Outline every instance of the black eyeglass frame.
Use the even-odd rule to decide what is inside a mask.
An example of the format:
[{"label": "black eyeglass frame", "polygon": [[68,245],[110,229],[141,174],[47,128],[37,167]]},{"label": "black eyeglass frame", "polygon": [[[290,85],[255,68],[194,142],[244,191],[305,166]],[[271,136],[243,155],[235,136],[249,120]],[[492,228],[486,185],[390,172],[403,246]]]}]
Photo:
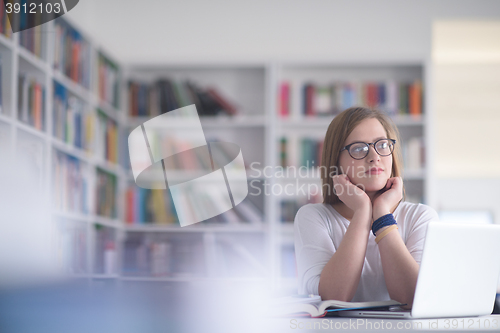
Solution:
[{"label": "black eyeglass frame", "polygon": [[[376,152],[379,156],[389,156],[393,154],[394,149],[392,149],[391,153],[387,155],[383,155],[378,152],[376,148],[376,143],[383,140],[388,140],[392,142],[393,144],[393,148],[396,143],[396,140],[392,139],[382,138],[384,139],[380,139],[372,143],[358,142],[354,142],[342,148],[340,151],[341,152],[345,150],[347,150],[349,154],[353,159],[360,160],[366,158],[368,155],[370,145],[373,145],[373,147]],[[368,150],[365,156],[361,158],[356,158],[351,155],[350,151],[350,147],[355,144],[359,144],[357,143],[362,143],[368,146]]]}]

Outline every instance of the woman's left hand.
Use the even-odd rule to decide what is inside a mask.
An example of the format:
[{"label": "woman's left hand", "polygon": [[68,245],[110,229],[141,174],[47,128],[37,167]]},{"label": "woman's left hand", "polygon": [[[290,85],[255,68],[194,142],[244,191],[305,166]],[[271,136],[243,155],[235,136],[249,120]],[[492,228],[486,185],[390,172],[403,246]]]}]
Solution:
[{"label": "woman's left hand", "polygon": [[374,221],[380,217],[387,214],[391,213],[392,208],[398,204],[401,201],[402,197],[403,182],[401,177],[394,177],[388,179],[386,185],[374,199],[372,203],[372,207],[373,219]]}]

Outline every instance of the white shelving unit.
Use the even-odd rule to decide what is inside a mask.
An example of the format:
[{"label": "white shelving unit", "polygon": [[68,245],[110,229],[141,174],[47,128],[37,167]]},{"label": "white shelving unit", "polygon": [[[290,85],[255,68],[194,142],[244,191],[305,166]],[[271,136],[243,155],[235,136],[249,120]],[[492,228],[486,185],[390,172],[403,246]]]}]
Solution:
[{"label": "white shelving unit", "polygon": [[[79,99],[84,105],[84,113],[95,117],[96,108],[103,108],[94,85],[98,83],[94,79],[88,89],[54,68],[55,33],[47,33],[55,31],[56,20],[42,25],[42,56],[38,57],[20,44],[20,33],[12,34],[9,38],[0,34],[0,54],[2,69],[2,111],[0,115],[0,138],[9,138],[9,144],[5,145],[14,149],[17,154],[25,154],[30,161],[40,159],[40,186],[52,209],[52,223],[57,234],[53,235],[54,245],[60,261],[61,271],[69,276],[92,281],[97,278],[102,279],[116,279],[118,275],[118,252],[114,264],[116,272],[99,274],[95,272],[95,264],[101,253],[96,252],[95,226],[104,226],[113,231],[115,244],[117,245],[122,226],[122,220],[119,215],[115,218],[104,217],[97,214],[95,204],[96,199],[94,182],[97,167],[110,171],[117,176],[118,183],[123,182],[124,173],[120,165],[97,158],[92,151],[87,151],[61,140],[54,135],[54,87],[55,81],[65,88],[69,94]],[[88,205],[88,211],[84,212],[71,209],[57,209],[54,205],[55,159],[57,154],[74,160],[88,171],[80,177],[89,185],[84,194]],[[43,128],[37,128],[20,119],[18,82],[20,74],[35,78],[42,84],[45,91],[43,110]],[[82,34],[82,39],[89,43],[90,55],[88,73],[91,77],[97,77],[96,56],[102,49],[87,36]],[[115,118],[121,128],[124,117],[122,111],[108,105],[105,109]],[[27,145],[33,147],[32,151],[25,152]],[[75,28],[73,24],[61,19],[64,22]]]},{"label": "white shelving unit", "polygon": [[[334,116],[330,115],[322,115],[312,116],[303,114],[304,97],[303,88],[306,83],[322,87],[331,86],[337,83],[381,83],[390,81],[399,82],[411,82],[419,79],[423,84],[423,98],[427,96],[425,89],[427,88],[426,75],[426,62],[373,62],[333,61],[329,63],[321,62],[283,63],[278,66],[276,81],[275,100],[281,99],[279,88],[284,81],[289,85],[289,114],[285,116],[280,115],[280,106],[277,102],[274,113],[276,126],[274,141],[278,144],[282,137],[292,138],[296,140],[302,137],[323,140],[328,127]],[[278,233],[275,239],[273,251],[276,255],[274,265],[281,268],[277,272],[281,287],[287,290],[295,289],[297,285],[295,274],[293,246],[293,221],[279,222],[279,217],[274,220],[280,226],[274,230]],[[397,114],[391,115],[392,119],[399,129],[402,141],[397,144],[404,144],[412,138],[422,138],[428,147],[427,115],[429,106],[422,100],[422,107],[423,113],[418,116],[413,115]],[[421,197],[426,204],[428,189],[427,182],[429,172],[425,167],[413,170],[404,170],[404,180],[407,197],[410,201],[419,202]],[[312,189],[321,187],[321,179],[318,172],[314,169],[309,168],[306,173],[284,177],[278,180],[281,184],[296,187],[304,184],[311,185]],[[304,198],[302,203],[318,201],[318,198]],[[271,200],[277,205],[276,210],[280,210],[279,203],[282,197]],[[296,196],[281,196],[285,199],[298,200]],[[426,148],[424,160],[429,161],[429,153]],[[298,149],[301,145],[292,145],[292,149]],[[319,202],[323,201],[320,195]],[[298,151],[294,153],[299,155]]]},{"label": "white shelving unit", "polygon": [[[140,67],[127,67],[125,83],[131,81],[141,83],[151,84],[161,79],[167,79],[178,82],[189,81],[202,88],[213,87],[230,101],[237,105],[239,112],[235,115],[200,116],[200,120],[208,142],[212,141],[216,138],[240,145],[245,163],[258,162],[258,168],[269,164],[266,143],[270,141],[268,116],[272,113],[266,102],[268,97],[269,83],[266,79],[267,69],[265,65],[246,64],[225,66],[206,64],[185,65],[171,64],[160,68]],[[185,274],[174,272],[161,276],[123,276],[123,281],[187,282],[200,281],[241,281],[246,282],[263,281],[271,277],[264,263],[269,255],[269,219],[265,213],[263,220],[258,223],[241,222],[228,224],[213,222],[201,222],[181,229],[177,224],[172,225],[144,224],[127,224],[124,229],[128,243],[138,238],[155,239],[172,244],[174,253],[176,240],[180,238],[187,242],[202,244],[195,255],[205,257],[202,263],[187,259],[192,266],[204,266],[197,273]],[[174,119],[160,130],[165,131],[171,129],[188,131],[194,127],[190,119]],[[231,270],[233,265],[227,260],[234,260],[234,256],[254,270],[247,275],[240,269]],[[130,131],[152,117],[128,117],[127,124]],[[170,171],[168,176],[179,180],[192,178],[189,172],[179,171]],[[261,182],[264,178],[247,168],[247,181]],[[261,210],[264,210],[264,197],[256,199]],[[129,172],[129,182],[134,187],[133,178]],[[178,266],[178,261],[169,266]],[[183,260],[172,258],[176,261]]]}]

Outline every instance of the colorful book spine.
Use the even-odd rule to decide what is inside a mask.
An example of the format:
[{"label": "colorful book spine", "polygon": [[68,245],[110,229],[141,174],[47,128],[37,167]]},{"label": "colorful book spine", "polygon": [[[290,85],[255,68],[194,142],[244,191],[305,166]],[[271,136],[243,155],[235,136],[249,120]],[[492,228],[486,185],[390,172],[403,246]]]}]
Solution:
[{"label": "colorful book spine", "polygon": [[118,66],[108,58],[103,55],[104,54],[99,53],[98,60],[97,76],[98,78],[98,94],[101,101],[103,101],[116,108],[119,108],[119,75]]},{"label": "colorful book spine", "polygon": [[37,79],[20,74],[18,82],[18,118],[22,121],[40,130],[44,130],[45,126],[45,87]]},{"label": "colorful book spine", "polygon": [[[166,225],[177,224],[179,211],[186,216],[196,216],[200,210],[209,209],[208,207],[218,207],[223,199],[215,194],[209,197],[207,196],[195,203],[185,202],[176,207],[168,190],[153,190],[140,188],[132,184],[126,191],[127,208],[126,212],[125,221],[129,224],[145,224]],[[234,208],[205,222],[236,224],[242,223],[255,224],[263,223],[263,216],[261,210],[248,200],[244,200]]]},{"label": "colorful book spine", "polygon": [[320,163],[319,156],[321,156],[321,152],[320,147],[322,147],[321,140],[316,139],[312,138],[302,138],[300,143],[301,151],[301,160],[300,165],[309,168],[319,167]]},{"label": "colorful book spine", "polygon": [[[43,35],[40,25],[36,26],[37,23],[41,22],[42,18],[42,13],[37,11],[34,15],[30,15],[25,11],[20,9],[19,16],[19,26],[21,30],[19,40],[20,45],[35,55],[40,58],[42,57],[42,39]],[[29,5],[26,0],[22,0],[21,8],[25,4]],[[28,29],[29,26],[33,27]]]},{"label": "colorful book spine", "polygon": [[282,137],[280,140],[280,165],[285,168],[285,167],[289,166],[288,158],[287,153],[288,147],[288,141],[286,137]]},{"label": "colorful book spine", "polygon": [[409,114],[414,116],[418,116],[421,114],[422,106],[422,86],[420,81],[416,79],[409,87],[409,93],[408,112]]},{"label": "colorful book spine", "polygon": [[96,172],[96,194],[95,199],[96,214],[102,216],[112,218],[116,218],[117,214],[116,208],[117,182],[116,175],[105,171],[97,167]]},{"label": "colorful book spine", "polygon": [[72,94],[62,85],[54,80],[54,101],[53,106],[54,110],[53,125],[53,135],[62,141],[83,150],[90,151],[91,147],[92,138],[93,116],[89,113],[85,113],[85,106],[84,102]]},{"label": "colorful book spine", "polygon": [[110,118],[103,112],[101,110],[97,110],[97,116],[95,136],[95,153],[98,158],[114,163],[118,163],[118,128],[116,122]]},{"label": "colorful book spine", "polygon": [[59,18],[55,20],[55,34],[54,57],[53,68],[61,72],[73,81],[88,89],[90,86],[90,45],[82,36],[65,21]]},{"label": "colorful book spine", "polygon": [[288,82],[282,82],[280,86],[279,95],[280,100],[279,101],[279,112],[280,116],[285,117],[287,117],[290,113],[290,83]]},{"label": "colorful book spine", "polygon": [[312,168],[320,166],[323,146],[323,140],[314,138],[302,138],[294,136],[285,136],[280,139],[279,145],[280,149],[279,154],[280,165],[283,167],[293,167],[304,166],[310,168]]},{"label": "colorful book spine", "polygon": [[167,224],[172,224],[178,221],[174,205],[171,197],[168,191],[162,190],[155,190],[140,188],[133,185],[128,188],[126,193],[127,207],[126,215],[125,219],[128,224],[158,224],[162,225]]}]

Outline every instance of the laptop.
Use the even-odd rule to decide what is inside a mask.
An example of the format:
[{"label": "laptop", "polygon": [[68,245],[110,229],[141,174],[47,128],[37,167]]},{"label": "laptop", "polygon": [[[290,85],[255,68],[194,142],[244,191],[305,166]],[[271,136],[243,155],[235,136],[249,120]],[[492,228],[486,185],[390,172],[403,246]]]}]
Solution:
[{"label": "laptop", "polygon": [[430,222],[428,225],[412,309],[404,311],[400,308],[376,311],[362,310],[342,311],[338,315],[349,317],[400,318],[400,319],[458,317],[471,317],[491,314],[494,306],[500,269],[500,225],[459,224],[438,222]]}]

